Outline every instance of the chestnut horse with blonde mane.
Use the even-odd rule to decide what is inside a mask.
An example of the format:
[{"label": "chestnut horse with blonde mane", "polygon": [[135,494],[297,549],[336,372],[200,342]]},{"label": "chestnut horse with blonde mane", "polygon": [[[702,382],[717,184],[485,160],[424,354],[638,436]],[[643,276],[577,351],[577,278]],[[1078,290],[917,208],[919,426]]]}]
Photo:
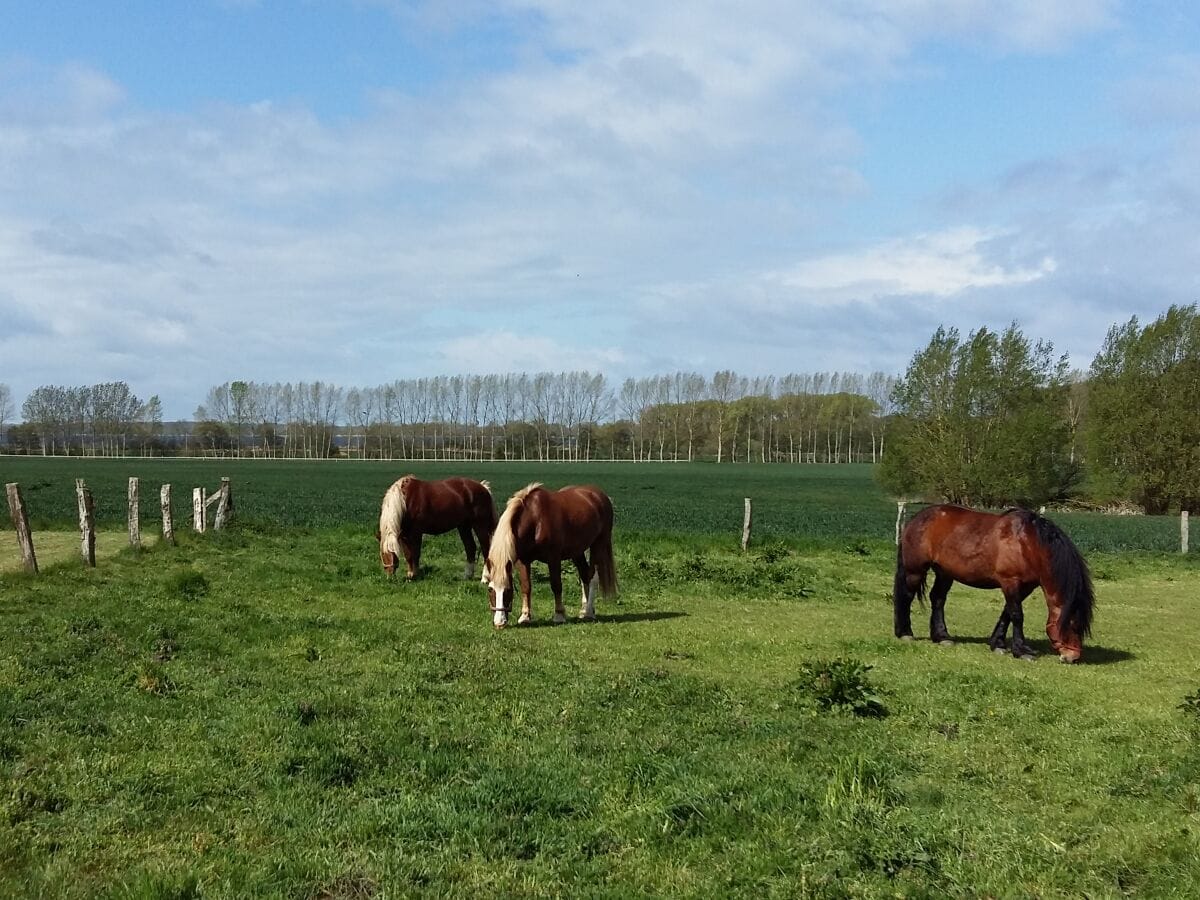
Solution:
[{"label": "chestnut horse with blonde mane", "polygon": [[439,481],[424,481],[411,474],[402,477],[392,484],[384,495],[376,537],[379,542],[379,555],[385,571],[390,576],[396,572],[401,552],[406,560],[408,580],[415,578],[419,568],[423,534],[438,535],[457,528],[466,553],[465,578],[473,578],[477,551],[476,538],[486,557],[497,522],[495,507],[488,483],[461,477],[453,477]]},{"label": "chestnut horse with blonde mane", "polygon": [[1048,611],[1046,631],[1052,646],[1063,662],[1075,662],[1082,657],[1083,637],[1089,634],[1094,610],[1094,594],[1087,564],[1067,534],[1046,518],[1025,509],[1012,509],[996,515],[949,504],[928,507],[917,514],[904,528],[898,548],[893,597],[895,635],[902,639],[912,640],[911,605],[915,596],[924,596],[926,573],[932,568],[936,576],[930,594],[930,635],[935,644],[952,642],[943,617],[946,596],[954,580],[976,588],[999,588],[1005,596],[1005,606],[988,642],[993,651],[1004,653],[1009,623],[1013,626],[1012,656],[1032,660],[1036,655],[1024,639],[1022,602],[1039,585],[1044,592]]},{"label": "chestnut horse with blonde mane", "polygon": [[605,597],[615,594],[617,583],[612,547],[613,507],[607,495],[595,486],[570,486],[551,492],[534,482],[515,493],[508,502],[497,527],[484,566],[483,581],[488,584],[489,602],[495,628],[502,628],[507,624],[513,596],[513,571],[515,566],[521,582],[522,610],[518,624],[531,623],[531,563],[536,560],[547,563],[555,602],[554,623],[562,623],[566,619],[562,599],[562,561],[571,560],[577,569],[582,589],[580,619],[595,619],[595,591],[598,584]]}]

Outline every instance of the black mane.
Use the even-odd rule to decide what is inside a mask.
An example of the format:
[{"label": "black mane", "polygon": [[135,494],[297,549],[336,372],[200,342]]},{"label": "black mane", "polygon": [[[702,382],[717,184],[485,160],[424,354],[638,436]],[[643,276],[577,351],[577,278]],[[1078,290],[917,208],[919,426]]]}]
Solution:
[{"label": "black mane", "polygon": [[1093,586],[1087,564],[1075,545],[1064,531],[1048,519],[1029,510],[1014,510],[1028,526],[1032,527],[1049,554],[1051,566],[1051,574],[1062,598],[1061,620],[1069,622],[1077,633],[1082,637],[1090,634],[1095,603]]}]

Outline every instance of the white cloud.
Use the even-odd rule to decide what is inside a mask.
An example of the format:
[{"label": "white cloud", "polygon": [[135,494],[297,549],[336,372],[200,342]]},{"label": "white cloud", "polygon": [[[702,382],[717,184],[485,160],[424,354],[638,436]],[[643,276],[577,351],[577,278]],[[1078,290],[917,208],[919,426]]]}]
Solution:
[{"label": "white cloud", "polygon": [[890,241],[855,253],[832,255],[803,262],[789,269],[766,276],[766,280],[786,289],[793,289],[818,296],[823,300],[869,299],[882,296],[921,295],[945,298],[973,289],[1027,284],[1053,273],[1056,267],[1055,260],[1047,255],[1034,267],[1008,267],[986,256],[986,245],[999,235],[971,227],[961,227],[940,232]]}]

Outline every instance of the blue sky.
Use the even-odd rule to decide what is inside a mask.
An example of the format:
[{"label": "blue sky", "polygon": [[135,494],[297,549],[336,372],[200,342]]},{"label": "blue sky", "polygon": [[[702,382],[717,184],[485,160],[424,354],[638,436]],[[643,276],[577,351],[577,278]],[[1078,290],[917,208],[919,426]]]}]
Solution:
[{"label": "blue sky", "polygon": [[373,385],[418,375],[584,368],[620,378],[686,370],[771,374],[823,370],[899,372],[938,325],[1002,328],[1012,320],[1086,369],[1110,325],[1200,298],[1200,16],[1189,2],[1093,0],[895,0],[657,4],[618,1],[171,0],[107,3],[8,0],[0,14],[0,376],[18,403],[37,385],[126,380],[140,396],[161,395],[169,416],[188,416],[210,386],[232,379]]}]

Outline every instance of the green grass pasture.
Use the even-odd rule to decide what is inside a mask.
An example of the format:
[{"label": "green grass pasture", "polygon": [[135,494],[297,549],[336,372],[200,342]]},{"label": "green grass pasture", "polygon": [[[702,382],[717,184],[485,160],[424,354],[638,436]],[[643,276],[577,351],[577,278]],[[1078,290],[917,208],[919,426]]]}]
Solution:
[{"label": "green grass pasture", "polygon": [[[954,587],[946,611],[955,647],[894,641],[889,597],[894,555],[888,499],[875,492],[884,537],[827,528],[762,535],[745,555],[736,550],[741,495],[761,495],[833,516],[850,495],[873,490],[868,480],[791,482],[765,469],[742,469],[753,484],[706,466],[692,480],[737,501],[727,530],[660,511],[640,529],[618,524],[619,599],[598,602],[599,621],[550,626],[551,600],[543,568],[534,589],[535,626],[494,632],[480,585],[463,580],[456,536],[429,539],[419,582],[388,581],[380,571],[369,526],[252,515],[253,481],[234,469],[240,525],[201,536],[179,528],[179,545],[113,551],[92,571],[79,565],[74,532],[61,531],[66,555],[36,577],[0,572],[0,896],[117,897],[681,896],[686,897],[1200,896],[1200,769],[1198,563],[1173,553],[1091,553],[1100,605],[1085,664],[1067,668],[1049,654],[1030,664],[989,653],[984,642],[1001,608],[998,593]],[[665,496],[686,497],[687,467],[584,467],[613,481],[621,524]],[[296,480],[293,496],[342,498],[371,511],[359,466],[332,466],[328,490]],[[491,472],[505,490],[559,469]],[[1026,601],[1028,633],[1039,639],[1045,609],[1039,592]],[[574,608],[579,592],[567,577],[566,601]],[[723,508],[697,499],[697,516]],[[920,634],[928,611],[913,610]]]}]

